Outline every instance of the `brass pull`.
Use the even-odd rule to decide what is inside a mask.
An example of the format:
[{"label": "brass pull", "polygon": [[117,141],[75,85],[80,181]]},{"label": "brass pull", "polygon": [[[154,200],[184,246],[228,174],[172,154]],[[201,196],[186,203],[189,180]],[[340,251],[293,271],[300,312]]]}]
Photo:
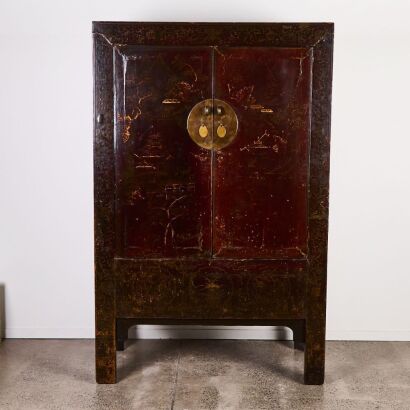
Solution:
[{"label": "brass pull", "polygon": [[201,138],[206,138],[208,135],[208,128],[204,125],[202,124],[199,128],[199,134]]},{"label": "brass pull", "polygon": [[225,126],[222,124],[220,124],[217,129],[217,133],[218,137],[223,138],[226,136],[226,131],[227,133]]},{"label": "brass pull", "polygon": [[219,150],[230,144],[236,137],[238,129],[238,119],[236,114],[232,107],[224,101],[217,99],[207,99],[196,104],[191,110],[188,116],[187,123],[187,129],[190,136],[193,141],[202,148]]}]

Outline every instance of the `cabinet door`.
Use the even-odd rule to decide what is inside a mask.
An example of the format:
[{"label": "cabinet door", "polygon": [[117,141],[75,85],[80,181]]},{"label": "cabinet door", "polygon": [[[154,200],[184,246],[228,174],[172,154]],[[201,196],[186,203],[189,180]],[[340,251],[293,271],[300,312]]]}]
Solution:
[{"label": "cabinet door", "polygon": [[229,146],[215,152],[213,172],[214,191],[213,214],[213,252],[215,257],[250,258],[305,258],[307,253],[307,219],[308,167],[310,132],[311,86],[312,55],[309,49],[257,48],[222,48],[215,48],[215,98],[228,102],[236,111],[239,126],[237,136]]},{"label": "cabinet door", "polygon": [[186,131],[186,122],[189,111],[198,102],[212,96],[212,49],[207,47],[159,47],[130,46],[117,48],[114,53],[115,142],[116,192],[116,239],[117,257],[145,257],[205,256],[211,253],[211,152],[193,144]]}]

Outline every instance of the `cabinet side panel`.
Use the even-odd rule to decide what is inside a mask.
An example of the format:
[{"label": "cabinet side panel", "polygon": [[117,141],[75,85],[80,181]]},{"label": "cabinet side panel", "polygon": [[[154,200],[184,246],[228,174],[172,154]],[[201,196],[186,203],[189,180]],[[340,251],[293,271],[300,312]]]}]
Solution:
[{"label": "cabinet side panel", "polygon": [[111,47],[101,35],[94,35],[94,194],[95,258],[95,299],[96,339],[96,374],[98,383],[114,383],[116,376],[115,347],[115,281],[113,267],[115,238],[114,223],[114,165],[113,132],[113,51]]},{"label": "cabinet side panel", "polygon": [[329,28],[328,32],[313,48],[314,57],[313,74],[312,109],[311,143],[310,154],[309,211],[309,270],[306,283],[306,338],[305,361],[305,382],[309,384],[322,384],[324,379],[326,306],[327,262],[328,234],[329,171],[330,159],[331,105],[332,78],[333,38],[333,28]]}]

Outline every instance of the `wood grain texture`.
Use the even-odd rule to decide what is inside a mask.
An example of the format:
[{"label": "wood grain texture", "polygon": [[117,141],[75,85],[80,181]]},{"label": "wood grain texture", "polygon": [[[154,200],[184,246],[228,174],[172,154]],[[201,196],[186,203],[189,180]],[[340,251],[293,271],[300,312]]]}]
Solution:
[{"label": "wood grain texture", "polygon": [[[324,379],[329,157],[333,24],[247,23],[124,23],[94,22],[93,26],[94,40],[95,114],[95,239],[97,382],[115,383],[115,349],[123,347],[127,326],[136,323],[257,323],[270,324],[282,321],[295,330],[295,341],[305,342],[305,384],[322,384]],[[184,117],[202,97],[226,99],[239,113],[239,139],[218,154],[201,149],[191,141],[183,125]],[[272,153],[253,154],[251,136],[266,130],[279,137],[270,145]],[[227,219],[239,214],[235,223],[219,224],[218,214]],[[282,131],[286,132],[286,143],[281,146]],[[260,181],[251,179],[259,172]],[[233,64],[235,57],[244,61]],[[272,203],[266,198],[276,196]],[[288,208],[286,198],[293,202]]]}]

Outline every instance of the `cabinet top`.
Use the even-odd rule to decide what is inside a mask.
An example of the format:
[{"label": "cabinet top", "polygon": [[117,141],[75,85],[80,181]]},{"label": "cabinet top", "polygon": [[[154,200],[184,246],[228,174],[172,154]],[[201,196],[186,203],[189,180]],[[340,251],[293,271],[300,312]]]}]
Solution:
[{"label": "cabinet top", "polygon": [[254,46],[299,47],[312,47],[321,42],[333,43],[334,24],[326,22],[320,23],[282,23],[260,22],[255,23],[249,22],[225,22],[221,23],[211,22],[126,22],[95,21],[92,24],[92,32],[104,36],[108,42],[114,45],[125,44],[201,45]]}]

